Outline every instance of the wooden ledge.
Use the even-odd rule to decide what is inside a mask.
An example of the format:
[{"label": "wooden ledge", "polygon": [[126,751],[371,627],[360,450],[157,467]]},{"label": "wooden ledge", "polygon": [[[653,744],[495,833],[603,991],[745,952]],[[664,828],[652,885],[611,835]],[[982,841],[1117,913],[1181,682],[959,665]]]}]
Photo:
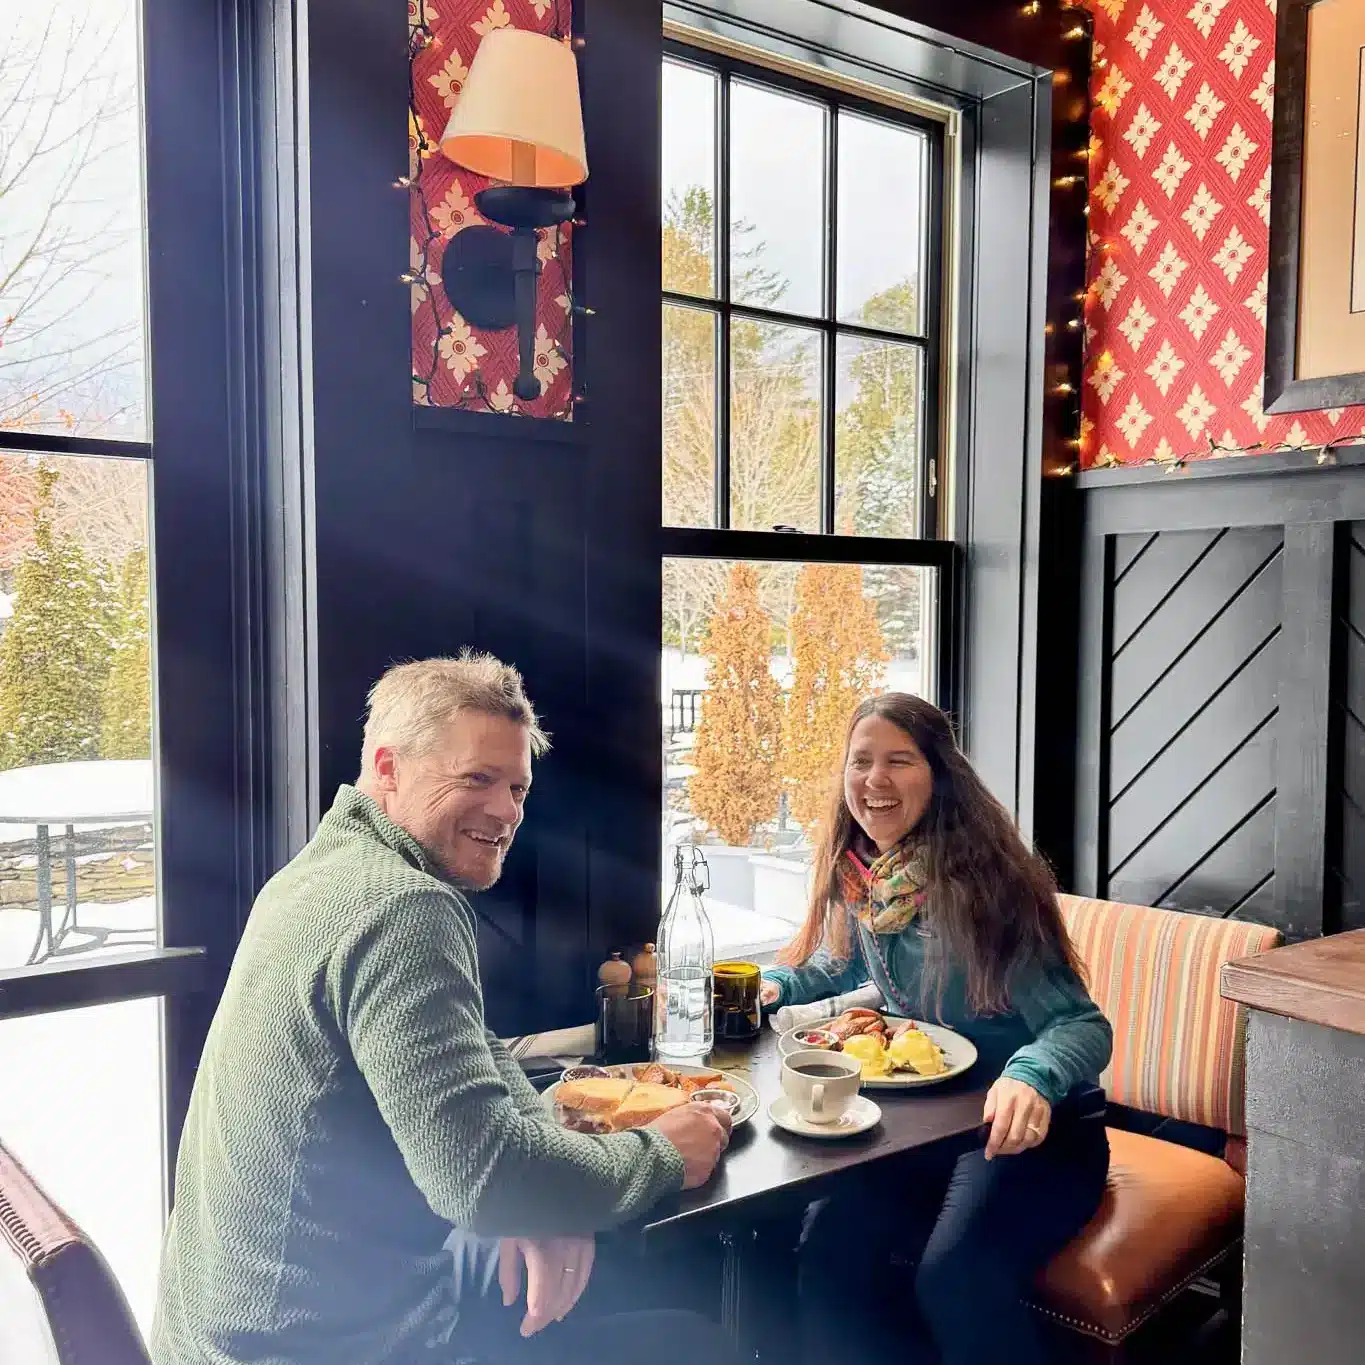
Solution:
[{"label": "wooden ledge", "polygon": [[1309,1023],[1365,1035],[1365,929],[1301,942],[1223,965],[1220,993],[1226,998],[1253,1008]]}]

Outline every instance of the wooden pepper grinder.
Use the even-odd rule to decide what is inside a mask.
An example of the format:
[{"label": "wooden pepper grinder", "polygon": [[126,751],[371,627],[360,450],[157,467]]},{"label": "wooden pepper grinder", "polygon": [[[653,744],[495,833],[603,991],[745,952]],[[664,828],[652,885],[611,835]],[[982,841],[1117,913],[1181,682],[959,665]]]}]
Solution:
[{"label": "wooden pepper grinder", "polygon": [[643,949],[632,959],[631,970],[638,985],[652,989],[657,986],[657,960],[654,943],[645,943]]},{"label": "wooden pepper grinder", "polygon": [[630,984],[632,976],[631,966],[624,961],[620,952],[612,952],[608,960],[601,964],[598,971],[599,986],[607,986],[624,987]]}]

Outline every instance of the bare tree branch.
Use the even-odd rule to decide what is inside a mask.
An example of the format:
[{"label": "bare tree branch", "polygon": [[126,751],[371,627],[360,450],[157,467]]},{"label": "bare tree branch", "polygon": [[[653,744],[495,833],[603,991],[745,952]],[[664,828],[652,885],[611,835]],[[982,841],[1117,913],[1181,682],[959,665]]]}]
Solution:
[{"label": "bare tree branch", "polygon": [[141,409],[134,383],[141,360],[140,290],[125,283],[127,250],[140,236],[140,213],[130,213],[131,196],[108,189],[140,163],[140,151],[128,141],[138,136],[136,66],[127,16],[110,20],[88,10],[74,18],[54,9],[39,28],[30,16],[0,14],[0,427],[92,431]]}]

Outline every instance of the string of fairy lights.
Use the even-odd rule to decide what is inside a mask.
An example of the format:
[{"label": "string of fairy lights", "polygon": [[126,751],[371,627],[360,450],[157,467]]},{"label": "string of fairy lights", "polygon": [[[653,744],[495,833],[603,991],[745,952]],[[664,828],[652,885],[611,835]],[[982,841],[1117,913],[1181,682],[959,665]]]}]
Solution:
[{"label": "string of fairy lights", "polygon": [[[1294,441],[1258,442],[1242,445],[1205,437],[1205,446],[1181,454],[1165,453],[1150,455],[1139,460],[1123,461],[1107,449],[1087,468],[1098,469],[1145,466],[1162,468],[1169,473],[1181,472],[1192,463],[1238,455],[1292,453],[1314,456],[1318,465],[1335,464],[1337,449],[1365,444],[1365,432],[1336,435],[1326,442]],[[1083,437],[1079,433],[1067,443],[1078,458],[1067,464],[1047,470],[1051,477],[1069,477],[1077,472]],[[1090,174],[1066,172],[1054,178],[1053,184],[1058,190],[1084,186],[1088,196]],[[1075,24],[1061,35],[1068,40],[1085,40],[1090,36],[1086,26]],[[1052,385],[1052,393],[1060,397],[1074,395],[1077,387],[1067,379]],[[1075,152],[1075,156],[1089,164],[1096,149],[1087,129],[1087,146]],[[1024,17],[1037,18],[1042,14],[1041,0],[1031,0],[1022,7]],[[1075,333],[1084,327],[1083,316],[1066,319],[1065,328]],[[1074,295],[1074,301],[1083,306],[1090,292],[1088,287]],[[1093,62],[1097,69],[1108,67],[1108,59],[1102,56]],[[1111,241],[1098,243],[1101,250],[1111,252],[1116,248]],[[1078,9],[1081,5],[1063,0],[1062,9]],[[1088,219],[1090,210],[1088,201],[1081,210]],[[1045,330],[1051,335],[1054,327],[1049,323]]]},{"label": "string of fairy lights", "polygon": [[[411,238],[415,249],[409,270],[400,275],[400,282],[421,295],[418,310],[430,310],[432,337],[429,362],[419,367],[414,350],[413,374],[414,398],[419,404],[471,411],[525,415],[526,407],[510,397],[496,401],[481,370],[475,365],[460,381],[454,399],[444,398],[438,403],[433,392],[442,367],[442,342],[455,331],[450,322],[442,318],[438,297],[433,285],[432,248],[443,236],[434,219],[428,193],[427,161],[439,151],[439,141],[429,138],[417,101],[416,59],[429,48],[440,51],[444,44],[429,22],[427,0],[416,0],[416,12],[410,24],[407,68],[410,150],[409,173],[394,180],[394,187],[410,194],[416,201],[423,236]],[[568,320],[592,315],[592,311],[576,303],[571,269],[561,265],[562,291]],[[557,410],[535,415],[554,420],[571,420],[575,408],[585,400],[581,384],[570,384],[568,401]],[[582,48],[582,40],[573,38],[563,16],[564,0],[555,0],[551,36]],[[563,262],[564,235],[561,226],[554,226],[549,259]],[[568,352],[558,340],[551,340],[551,347],[568,361]],[[575,217],[571,226],[582,227],[583,220]]]},{"label": "string of fairy lights", "polygon": [[[416,12],[409,31],[408,96],[412,155],[408,173],[393,183],[416,199],[423,236],[412,238],[416,249],[410,270],[399,277],[402,283],[422,295],[418,308],[430,311],[432,334],[429,362],[419,368],[415,355],[412,379],[417,402],[435,406],[434,389],[442,364],[442,343],[455,329],[442,317],[437,295],[432,285],[432,250],[443,234],[435,225],[427,190],[426,162],[439,151],[439,143],[429,138],[417,101],[416,58],[430,46],[439,50],[443,43],[428,21],[427,0],[416,0]],[[1125,462],[1106,449],[1088,468],[1151,466],[1177,473],[1196,461],[1246,454],[1296,453],[1313,455],[1319,465],[1335,463],[1337,449],[1365,444],[1365,431],[1335,436],[1327,442],[1290,441],[1237,444],[1206,438],[1204,446],[1182,454],[1161,453]],[[502,395],[496,403],[481,370],[476,366],[461,380],[453,400],[443,399],[438,406],[503,413],[524,413],[524,407]],[[563,17],[564,0],[555,0],[551,36],[581,48],[583,39],[574,39]],[[575,301],[571,269],[560,269],[569,320],[593,313]],[[1078,471],[1083,438],[1079,432],[1068,443],[1077,459],[1047,471],[1052,477],[1069,477]],[[1090,188],[1088,171],[1063,173],[1052,180],[1055,189]],[[547,417],[568,420],[584,397],[581,385],[571,384],[567,403]],[[1089,40],[1089,30],[1077,23],[1061,34],[1067,41]],[[555,227],[549,259],[560,260],[564,244],[561,228]],[[1060,398],[1074,395],[1077,387],[1067,379],[1052,385],[1052,393]],[[1036,19],[1042,15],[1042,0],[1031,0],[1022,6],[1023,16]],[[1087,145],[1074,154],[1088,165],[1095,150],[1087,130]],[[1083,315],[1067,318],[1065,328],[1075,333],[1084,327]],[[1090,293],[1089,286],[1073,296],[1082,307]],[[1101,56],[1094,61],[1097,68],[1107,67],[1108,59]],[[1082,6],[1062,0],[1062,9],[1078,9]],[[556,340],[552,346],[567,359],[565,348]],[[1114,243],[1102,241],[1099,249],[1113,251]],[[575,218],[572,226],[583,227],[583,220]],[[1081,210],[1089,218],[1089,201]]]}]

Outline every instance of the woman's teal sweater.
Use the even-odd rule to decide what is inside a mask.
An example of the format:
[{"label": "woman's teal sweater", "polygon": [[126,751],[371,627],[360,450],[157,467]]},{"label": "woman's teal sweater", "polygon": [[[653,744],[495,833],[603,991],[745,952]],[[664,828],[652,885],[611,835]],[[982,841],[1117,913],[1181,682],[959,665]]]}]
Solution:
[{"label": "woman's teal sweater", "polygon": [[[1054,1106],[1077,1086],[1096,1085],[1112,1054],[1112,1029],[1073,970],[1060,964],[1048,968],[1040,965],[1019,971],[1011,987],[1009,1011],[982,1017],[967,1006],[964,973],[949,966],[945,977],[937,1021],[970,1039],[980,1052],[976,1073],[985,1081],[1002,1075],[1026,1083]],[[855,933],[853,953],[847,962],[836,962],[823,950],[801,968],[777,967],[765,970],[764,977],[780,987],[779,1005],[804,1004],[850,991],[871,981],[881,986],[882,967],[870,971]],[[914,922],[900,934],[878,936],[877,942],[895,994],[913,1014],[935,1014],[936,990],[922,1006],[921,988],[927,939]],[[888,1010],[902,1012],[895,999],[887,999]]]}]

